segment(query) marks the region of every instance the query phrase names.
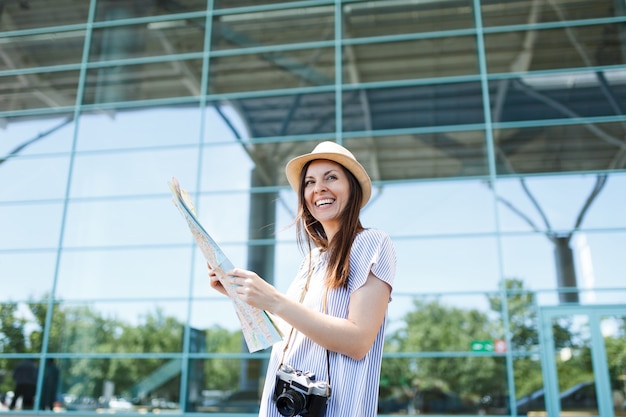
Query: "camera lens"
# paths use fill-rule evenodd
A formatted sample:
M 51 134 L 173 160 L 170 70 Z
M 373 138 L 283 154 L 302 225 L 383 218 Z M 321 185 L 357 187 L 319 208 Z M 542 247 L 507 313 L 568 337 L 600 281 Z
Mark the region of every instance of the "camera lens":
M 276 406 L 279 412 L 282 416 L 291 417 L 301 413 L 301 412 L 305 410 L 306 404 L 306 400 L 305 396 L 301 393 L 294 390 L 287 390 L 276 399 Z

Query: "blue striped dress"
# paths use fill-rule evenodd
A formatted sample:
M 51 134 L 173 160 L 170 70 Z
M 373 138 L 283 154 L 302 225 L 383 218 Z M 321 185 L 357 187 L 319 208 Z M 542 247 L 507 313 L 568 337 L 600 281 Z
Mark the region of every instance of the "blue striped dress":
M 331 394 L 327 404 L 326 417 L 372 417 L 377 415 L 379 385 L 385 326 L 384 321 L 371 348 L 362 360 L 356 361 L 347 356 L 334 352 L 330 352 Z M 392 241 L 386 233 L 373 229 L 366 229 L 357 235 L 352 248 L 350 258 L 350 274 L 347 288 L 328 291 L 327 302 L 327 313 L 337 317 L 348 318 L 350 295 L 365 283 L 370 271 L 378 278 L 392 286 L 396 268 L 396 256 Z M 298 370 L 314 372 L 317 380 L 328 381 L 326 358 L 326 350 L 295 330 L 294 331 L 283 363 L 289 365 Z M 307 293 L 302 303 L 315 311 L 323 311 L 324 282 L 328 263 L 327 254 L 314 250 L 312 254 L 314 267 Z M 266 417 L 281 417 L 272 398 L 276 380 L 276 372 L 283 354 L 284 341 L 274 345 L 268 367 L 264 387 L 259 416 Z M 288 290 L 287 295 L 298 301 L 307 278 L 309 263 L 307 258 L 303 263 L 295 279 Z M 291 327 L 278 318 L 277 322 L 287 340 Z

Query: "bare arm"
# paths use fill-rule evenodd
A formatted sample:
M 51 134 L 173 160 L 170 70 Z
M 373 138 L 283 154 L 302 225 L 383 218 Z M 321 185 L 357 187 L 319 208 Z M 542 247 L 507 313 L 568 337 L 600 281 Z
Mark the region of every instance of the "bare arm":
M 304 306 L 297 301 L 288 298 L 262 279 L 255 272 L 239 269 L 228 272 L 239 296 L 242 300 L 251 305 L 277 315 L 318 344 L 329 350 L 343 354 L 357 360 L 362 359 L 370 349 L 383 322 L 390 296 L 391 290 L 390 286 L 370 273 L 365 284 L 351 295 L 350 300 L 348 317 L 344 319 L 327 315 Z

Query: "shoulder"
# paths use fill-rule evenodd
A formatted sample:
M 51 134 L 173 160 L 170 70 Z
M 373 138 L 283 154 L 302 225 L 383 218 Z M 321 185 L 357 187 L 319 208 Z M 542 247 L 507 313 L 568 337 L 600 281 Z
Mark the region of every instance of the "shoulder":
M 396 253 L 391 239 L 387 233 L 377 229 L 365 229 L 356 236 L 350 255 L 350 265 L 353 288 L 355 289 L 364 284 L 368 276 L 372 273 L 379 279 L 392 285 L 394 279 L 396 267 Z
M 384 231 L 376 229 L 365 229 L 356 235 L 353 245 L 353 249 L 369 251 L 389 250 L 394 251 L 393 243 L 389 235 Z
M 387 233 L 381 230 L 372 228 L 367 228 L 356 235 L 355 241 L 366 243 L 369 242 L 378 242 L 391 241 L 391 239 Z

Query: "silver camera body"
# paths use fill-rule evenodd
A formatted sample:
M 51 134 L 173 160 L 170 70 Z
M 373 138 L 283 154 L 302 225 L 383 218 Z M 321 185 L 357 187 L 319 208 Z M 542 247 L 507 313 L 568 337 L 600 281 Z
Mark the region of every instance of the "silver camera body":
M 281 365 L 276 374 L 276 384 L 274 392 L 273 399 L 280 414 L 288 417 L 299 415 L 303 417 L 323 417 L 326 411 L 327 401 L 330 395 L 330 387 L 328 383 L 324 381 L 316 381 L 314 373 L 298 371 L 288 365 Z

